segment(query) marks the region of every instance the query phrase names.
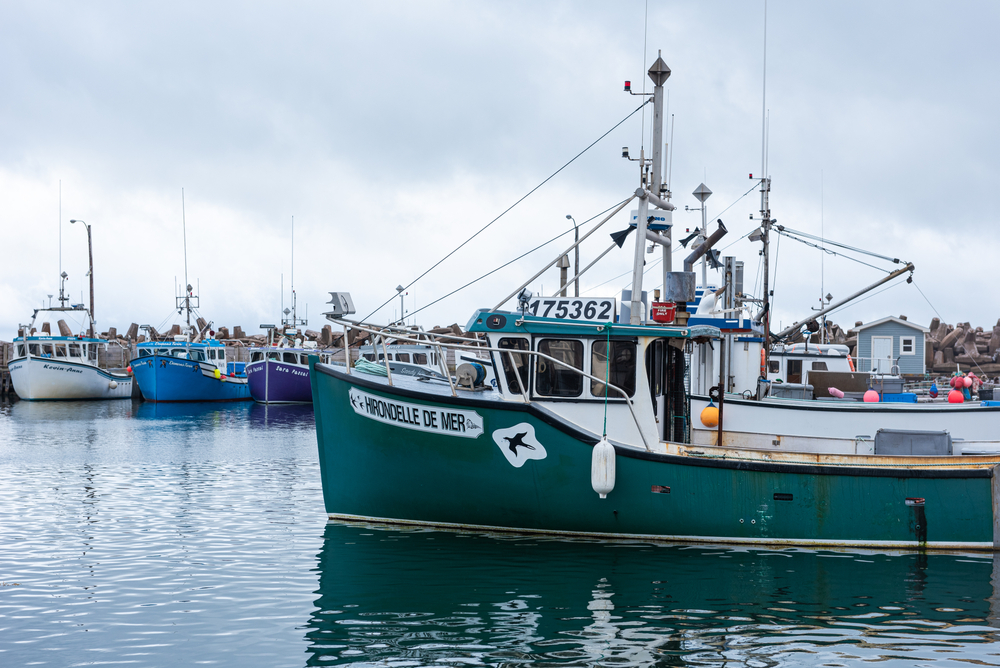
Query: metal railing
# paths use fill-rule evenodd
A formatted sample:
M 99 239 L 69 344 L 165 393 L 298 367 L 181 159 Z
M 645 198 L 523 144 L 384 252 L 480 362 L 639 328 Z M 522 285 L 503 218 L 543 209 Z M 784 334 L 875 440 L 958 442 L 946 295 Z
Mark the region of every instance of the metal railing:
M 415 339 L 410 336 L 414 331 L 391 326 L 381 327 L 377 329 L 355 321 L 327 318 L 344 327 L 344 341 L 348 341 L 348 330 L 357 329 L 381 338 L 390 334 L 397 341 L 408 343 L 425 344 L 429 343 L 439 349 L 469 350 L 496 353 L 500 355 L 507 354 L 516 378 L 522 401 L 526 404 L 531 404 L 531 399 L 524 385 L 513 355 L 525 355 L 546 360 L 566 368 L 579 375 L 606 386 L 620 395 L 628 407 L 646 451 L 651 451 L 640 422 L 635 412 L 634 402 L 625 390 L 585 372 L 581 369 L 538 351 L 526 350 L 503 349 L 490 346 L 480 342 L 476 345 L 445 343 L 438 340 L 439 335 L 427 332 L 418 332 L 425 337 L 435 337 L 432 341 Z M 457 389 L 453 379 L 445 368 L 445 373 L 453 396 L 457 396 Z M 387 383 L 393 385 L 387 351 L 385 362 L 387 373 Z M 440 338 L 458 339 L 462 338 L 451 335 L 440 335 Z M 347 373 L 352 373 L 348 358 Z M 439 352 L 439 360 L 445 356 Z M 386 344 L 382 339 L 383 352 Z

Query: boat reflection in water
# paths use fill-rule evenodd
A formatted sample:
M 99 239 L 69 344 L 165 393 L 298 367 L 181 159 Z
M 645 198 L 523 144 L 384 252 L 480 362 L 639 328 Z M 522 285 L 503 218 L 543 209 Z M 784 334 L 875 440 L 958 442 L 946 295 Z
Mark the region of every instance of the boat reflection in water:
M 320 555 L 317 609 L 307 625 L 308 665 L 403 662 L 398 665 L 527 663 L 645 665 L 726 664 L 741 665 L 842 665 L 846 661 L 889 660 L 893 665 L 954 659 L 997 664 L 995 557 L 977 555 L 788 550 L 779 551 L 549 540 L 418 530 L 396 530 L 329 523 Z

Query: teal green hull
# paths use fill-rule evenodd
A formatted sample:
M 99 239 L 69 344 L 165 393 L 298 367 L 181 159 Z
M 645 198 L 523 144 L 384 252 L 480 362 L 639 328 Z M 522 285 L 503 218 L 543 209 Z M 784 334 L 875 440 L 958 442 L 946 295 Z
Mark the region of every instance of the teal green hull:
M 992 549 L 994 544 L 994 469 L 924 469 L 817 466 L 706 459 L 649 453 L 616 446 L 617 483 L 606 499 L 600 499 L 590 486 L 593 437 L 535 405 L 425 395 L 386 386 L 363 377 L 321 367 L 311 374 L 326 513 L 334 517 L 532 532 L 662 540 L 770 544 L 840 545 L 907 548 Z M 482 420 L 482 432 L 475 438 L 415 430 L 409 413 L 399 412 L 397 423 L 382 422 L 351 408 L 351 387 L 400 405 L 427 407 L 427 411 L 474 411 Z M 546 456 L 513 466 L 493 438 L 494 431 L 530 425 Z

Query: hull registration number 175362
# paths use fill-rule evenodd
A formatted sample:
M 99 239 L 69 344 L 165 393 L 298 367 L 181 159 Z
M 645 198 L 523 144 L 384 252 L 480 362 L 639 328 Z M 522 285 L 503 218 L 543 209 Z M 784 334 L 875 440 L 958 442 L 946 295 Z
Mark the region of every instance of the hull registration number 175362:
M 616 300 L 612 298 L 593 298 L 589 299 L 562 297 L 555 297 L 551 298 L 536 298 L 529 301 L 527 310 L 534 316 L 559 319 L 597 321 L 613 321 L 616 315 Z

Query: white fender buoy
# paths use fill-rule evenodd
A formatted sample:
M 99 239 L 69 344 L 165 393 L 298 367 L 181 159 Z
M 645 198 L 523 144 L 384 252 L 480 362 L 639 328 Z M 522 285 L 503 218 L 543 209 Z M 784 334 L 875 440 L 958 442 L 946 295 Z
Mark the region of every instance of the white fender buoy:
M 614 489 L 616 476 L 616 463 L 614 447 L 609 442 L 605 436 L 599 443 L 594 446 L 592 456 L 592 487 L 603 500 Z
M 118 385 L 117 381 L 113 380 L 111 380 L 109 384 L 109 388 L 113 390 L 114 389 L 116 389 Z

